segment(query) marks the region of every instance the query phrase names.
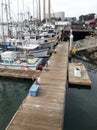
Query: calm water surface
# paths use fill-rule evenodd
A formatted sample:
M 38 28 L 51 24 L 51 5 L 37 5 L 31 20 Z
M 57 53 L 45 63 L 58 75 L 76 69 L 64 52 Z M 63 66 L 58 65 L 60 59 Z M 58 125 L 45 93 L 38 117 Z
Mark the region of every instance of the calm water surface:
M 0 76 L 0 130 L 5 130 L 6 127 L 14 114 L 22 102 L 25 97 L 28 93 L 28 91 L 31 85 L 32 85 L 32 81 L 28 80 L 13 79 L 5 78 L 1 78 Z
M 97 74 L 95 74 L 91 72 L 89 72 L 90 77 L 92 81 L 92 84 L 91 89 L 85 89 L 69 88 L 67 86 L 66 99 L 65 116 L 64 123 L 64 130 L 97 130 Z

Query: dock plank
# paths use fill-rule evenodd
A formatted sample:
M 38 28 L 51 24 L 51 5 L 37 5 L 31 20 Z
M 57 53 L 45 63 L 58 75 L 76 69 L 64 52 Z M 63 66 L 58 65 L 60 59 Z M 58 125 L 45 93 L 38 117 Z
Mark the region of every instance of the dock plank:
M 40 76 L 41 72 L 39 71 L 30 71 L 20 70 L 8 69 L 4 69 L 0 68 L 0 76 L 2 76 L 6 77 L 4 76 L 9 77 L 21 78 L 32 79 L 33 76 L 37 77 L 36 78 Z
M 63 129 L 59 129 L 57 126 L 57 128 L 55 127 L 42 125 L 37 125 L 39 124 L 36 125 L 31 123 L 30 125 L 29 123 L 29 126 L 24 125 L 26 124 L 22 125 L 20 124 L 17 126 L 17 124 L 12 124 L 10 128 L 11 130 L 52 130 L 50 129 L 55 130 L 61 130 Z M 17 127 L 17 129 L 15 128 Z

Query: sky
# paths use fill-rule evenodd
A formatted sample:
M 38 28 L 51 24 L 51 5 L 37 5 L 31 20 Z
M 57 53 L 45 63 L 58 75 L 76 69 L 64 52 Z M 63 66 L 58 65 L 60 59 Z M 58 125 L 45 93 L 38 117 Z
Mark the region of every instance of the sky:
M 94 13 L 97 14 L 97 0 L 72 0 L 74 1 L 70 0 L 51 0 L 51 11 L 52 13 L 57 12 L 65 12 L 65 17 L 77 17 L 77 18 L 81 15 L 85 15 L 90 13 Z M 23 13 L 25 12 L 27 16 L 27 12 L 31 12 L 31 16 L 32 14 L 35 18 L 37 15 L 37 6 L 38 0 L 15 0 L 10 0 L 10 6 L 13 19 L 18 17 L 17 16 L 18 12 L 20 13 L 18 14 Z M 39 0 L 41 1 L 41 14 L 44 14 L 42 13 L 43 11 L 43 5 L 42 7 L 43 3 L 43 0 Z M 46 0 L 46 11 L 48 7 L 47 6 L 48 2 L 47 1 L 49 0 Z M 33 5 L 33 1 L 34 1 L 34 8 Z M 3 2 L 6 1 L 4 0 L 3 0 Z M 0 0 L 1 2 L 2 0 Z M 7 1 L 9 0 L 6 0 Z
M 83 14 L 83 15 L 91 13 L 97 13 L 97 0 L 72 0 L 74 1 L 70 0 L 55 0 L 56 1 L 54 5 L 54 0 L 53 0 L 52 1 L 52 5 L 55 11 L 57 11 L 58 9 L 58 11 L 62 10 L 66 12 L 65 13 L 66 17 L 70 16 L 70 17 L 74 16 L 73 17 L 75 16 L 78 17 Z

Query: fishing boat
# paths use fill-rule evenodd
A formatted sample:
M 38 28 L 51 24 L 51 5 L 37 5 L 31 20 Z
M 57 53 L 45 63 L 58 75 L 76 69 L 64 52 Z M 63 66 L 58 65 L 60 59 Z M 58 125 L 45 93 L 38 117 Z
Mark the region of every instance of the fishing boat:
M 45 49 L 32 50 L 30 48 L 28 55 L 40 58 L 43 57 L 43 58 L 51 56 L 49 54 L 49 48 L 43 48 Z
M 41 48 L 52 48 L 54 45 L 56 38 L 56 37 L 53 37 L 55 36 L 56 35 L 52 34 L 55 35 L 52 37 L 52 35 L 51 33 L 50 35 L 47 31 L 47 36 L 45 33 L 45 35 L 41 33 L 39 34 L 32 34 L 30 35 L 26 34 L 22 36 L 24 37 L 23 44 L 29 45 L 27 44 L 37 44 L 41 46 Z M 15 45 L 16 45 L 16 44 L 15 43 Z
M 20 40 L 19 38 L 18 40 L 16 39 L 11 39 L 10 41 L 11 45 L 9 46 L 7 46 L 7 50 L 12 51 L 24 51 L 28 52 L 26 53 L 35 57 L 48 57 L 49 56 L 48 53 L 49 55 L 49 50 L 48 46 L 46 47 L 45 47 L 40 44 L 38 43 L 40 42 L 36 42 L 34 39 L 35 42 L 32 42 L 31 39 L 26 40 L 28 39 Z
M 7 51 L 2 53 L 1 52 L 0 67 L 0 68 L 15 69 L 22 70 L 26 70 L 24 69 L 29 68 L 29 70 L 37 70 L 38 69 L 38 65 L 42 63 L 42 59 L 44 58 L 35 58 L 31 56 L 32 57 L 26 56 L 26 54 L 18 52 L 18 53 L 14 51 Z
M 34 57 L 48 57 L 49 55 L 49 48 L 43 48 L 38 44 L 26 44 L 28 45 L 17 46 L 17 49 L 19 49 L 26 52 L 26 54 Z
M 43 48 L 47 48 L 52 49 L 55 43 L 55 39 L 51 39 L 51 40 L 47 38 L 42 37 L 42 38 L 38 40 L 36 44 L 38 44 Z

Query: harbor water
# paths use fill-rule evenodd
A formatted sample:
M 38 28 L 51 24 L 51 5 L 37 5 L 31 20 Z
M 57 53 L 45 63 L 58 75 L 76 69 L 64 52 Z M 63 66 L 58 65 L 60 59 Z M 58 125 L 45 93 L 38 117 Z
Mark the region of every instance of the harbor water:
M 65 111 L 64 124 L 64 130 L 97 130 L 97 66 L 92 64 L 86 63 L 84 63 L 87 69 L 89 75 L 92 82 L 91 89 L 71 88 L 68 86 L 67 85 L 66 94 Z
M 22 102 L 27 94 L 28 94 L 29 89 L 32 84 L 32 80 L 26 80 L 14 79 L 10 78 L 12 79 L 1 77 L 0 78 L 0 130 L 5 130 L 5 129 L 7 126 L 9 122 L 12 118 L 15 113 Z

